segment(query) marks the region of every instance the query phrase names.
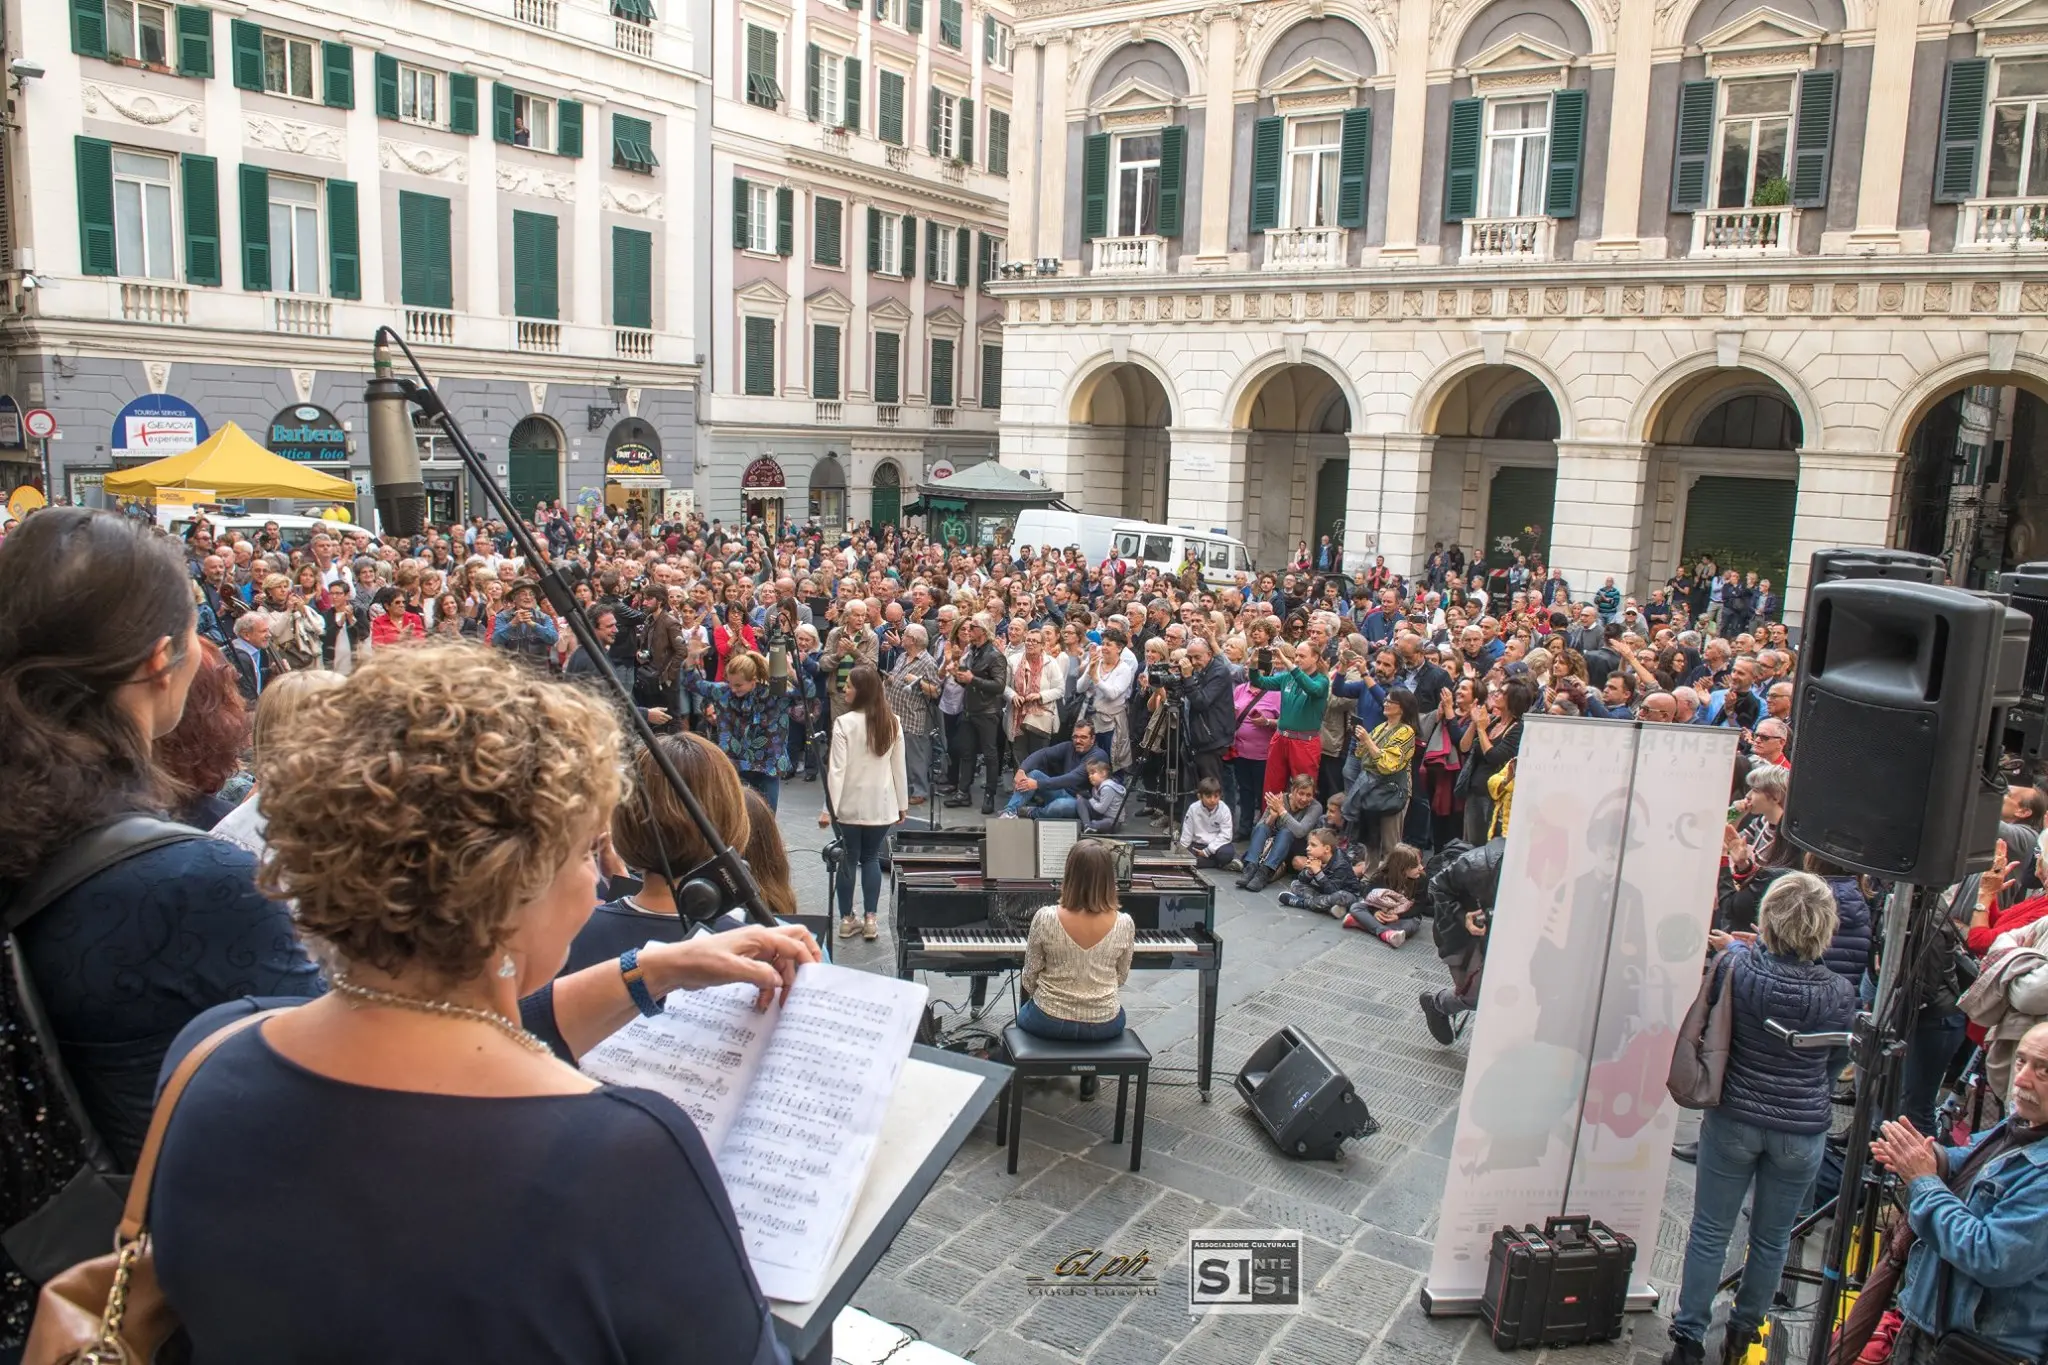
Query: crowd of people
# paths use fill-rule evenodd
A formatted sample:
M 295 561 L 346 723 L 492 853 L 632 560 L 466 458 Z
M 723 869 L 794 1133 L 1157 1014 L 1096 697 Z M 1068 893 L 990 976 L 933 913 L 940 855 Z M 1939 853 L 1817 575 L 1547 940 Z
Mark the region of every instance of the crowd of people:
M 1771 583 L 1702 561 L 1637 600 L 1606 581 L 1580 602 L 1559 572 L 1522 553 L 1483 566 L 1439 545 L 1412 582 L 1383 564 L 1347 574 L 1339 545 L 1300 546 L 1297 567 L 1228 583 L 1046 547 L 942 545 L 892 527 L 834 534 L 541 505 L 538 563 L 483 517 L 402 539 L 340 524 L 294 544 L 274 530 L 217 537 L 202 519 L 181 542 L 109 512 L 38 511 L 0 539 L 0 719 L 14 739 L 0 785 L 17 833 L 0 852 L 0 889 L 20 896 L 87 835 L 135 812 L 166 814 L 217 838 L 168 838 L 98 867 L 15 926 L 10 1018 L 40 1010 L 80 1105 L 5 1108 L 10 1220 L 48 1205 L 103 1143 L 114 1168 L 133 1169 L 162 1070 L 253 998 L 305 1002 L 226 1041 L 196 1082 L 162 1155 L 154 1227 L 162 1279 L 203 1359 L 253 1359 L 336 1334 L 406 1329 L 494 1359 L 603 1358 L 599 1337 L 636 1359 L 773 1359 L 777 1347 L 700 1138 L 671 1108 L 582 1078 L 574 1061 L 664 992 L 740 980 L 773 992 L 818 949 L 795 929 L 682 937 L 677 878 L 713 854 L 623 729 L 605 683 L 614 678 L 784 915 L 797 910 L 775 815 L 785 781 L 822 781 L 839 937 L 874 936 L 889 833 L 934 802 L 995 817 L 1077 820 L 1091 833 L 1171 829 L 1198 863 L 1397 949 L 1428 927 L 1451 982 L 1420 1000 L 1429 1031 L 1447 1046 L 1478 1000 L 1523 727 L 1530 714 L 1731 728 L 1739 749 L 1712 941 L 1738 1003 L 1727 1094 L 1700 1132 L 1699 1200 L 1673 1339 L 1677 1365 L 1701 1360 L 1729 1227 L 1753 1189 L 1750 1262 L 1757 1282 L 1731 1308 L 1725 1351 L 1758 1328 L 1793 1219 L 1823 1190 L 1832 1097 L 1846 1059 L 1792 1051 L 1761 1027 L 1762 1010 L 1787 1008 L 1814 1030 L 1845 1024 L 1882 956 L 1874 887 L 1783 839 L 1797 664 Z M 2000 863 L 1947 898 L 1955 950 L 1924 969 L 1927 1007 L 1907 1049 L 1902 1114 L 1872 1150 L 1907 1183 L 1912 1232 L 1892 1324 L 1873 1335 L 1911 1365 L 1961 1321 L 2017 1350 L 2048 1323 L 2048 1292 L 2013 1273 L 2048 1256 L 2048 1181 L 2034 1137 L 2048 1113 L 2048 863 L 2040 792 L 2012 790 Z M 1067 894 L 1032 925 L 1022 1026 L 1060 1038 L 1120 1032 L 1132 929 L 1099 850 L 1082 841 Z M 475 1295 L 490 1247 L 530 1238 L 489 1197 L 533 1165 L 567 1160 L 607 1175 L 501 1295 Z M 1950 1104 L 1973 1054 L 2001 1068 L 1972 1151 L 1929 1156 L 1929 1136 L 1972 1141 Z M 0 1349 L 21 1339 L 41 1268 L 0 1260 Z M 405 1304 L 367 1325 L 330 1287 L 377 1278 Z M 4 1057 L 14 1089 L 50 1081 L 20 1028 Z M 584 648 L 549 595 L 557 582 L 587 611 L 597 648 Z M 268 1193 L 285 1178 L 321 1193 L 279 1224 Z M 684 1355 L 654 1335 L 679 1301 L 698 1328 Z M 252 1317 L 230 1288 L 258 1276 L 275 1287 L 271 1311 Z M 454 1178 L 430 1153 L 452 1145 L 476 1154 Z M 488 1227 L 455 1255 L 435 1231 Z M 670 1202 L 648 1232 L 647 1187 Z

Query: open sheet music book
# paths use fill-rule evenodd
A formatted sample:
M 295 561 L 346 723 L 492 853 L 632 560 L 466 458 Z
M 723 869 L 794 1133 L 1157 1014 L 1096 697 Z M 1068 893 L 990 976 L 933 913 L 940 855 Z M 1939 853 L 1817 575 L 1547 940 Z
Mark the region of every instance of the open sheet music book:
M 662 1016 L 636 1020 L 582 1058 L 581 1070 L 607 1083 L 641 1087 L 669 1097 L 689 1114 L 717 1162 L 762 1291 L 771 1299 L 805 1303 L 819 1295 L 869 1170 L 882 1126 L 929 992 L 922 985 L 821 963 L 801 966 L 794 990 L 764 1013 L 754 1010 L 755 988 L 734 986 L 668 995 Z

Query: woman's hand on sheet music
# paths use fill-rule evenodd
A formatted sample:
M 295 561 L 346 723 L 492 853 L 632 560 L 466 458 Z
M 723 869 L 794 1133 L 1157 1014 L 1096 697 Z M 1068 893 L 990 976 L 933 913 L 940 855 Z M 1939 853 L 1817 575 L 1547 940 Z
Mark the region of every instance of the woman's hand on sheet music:
M 758 987 L 757 1008 L 766 1009 L 778 993 L 791 989 L 799 966 L 822 960 L 816 940 L 801 926 L 787 925 L 770 928 L 751 926 L 644 949 L 640 958 L 651 991 L 658 996 L 673 990 L 694 990 L 742 982 Z

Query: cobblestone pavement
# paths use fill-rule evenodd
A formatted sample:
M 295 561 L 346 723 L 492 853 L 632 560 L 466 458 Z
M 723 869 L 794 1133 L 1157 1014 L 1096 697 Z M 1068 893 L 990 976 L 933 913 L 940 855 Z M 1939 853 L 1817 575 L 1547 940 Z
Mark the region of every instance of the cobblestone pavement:
M 1047 1365 L 1078 1360 L 1113 1365 L 1433 1365 L 1502 1359 L 1474 1319 L 1428 1320 L 1419 1307 L 1462 1081 L 1464 1044 L 1444 1050 L 1428 1036 L 1417 1008 L 1418 992 L 1446 981 L 1426 934 L 1396 951 L 1316 915 L 1234 890 L 1229 875 L 1205 873 L 1219 884 L 1217 927 L 1225 945 L 1212 1101 L 1203 1105 L 1195 1088 L 1196 973 L 1134 972 L 1124 998 L 1131 1023 L 1155 1056 L 1141 1172 L 1128 1171 L 1128 1147 L 1110 1145 L 1114 1087 L 1084 1104 L 1070 1081 L 1028 1088 L 1019 1174 L 1008 1176 L 990 1115 L 853 1300 L 858 1307 L 972 1361 L 996 1365 Z M 1245 1056 L 1285 1023 L 1305 1029 L 1348 1074 L 1382 1128 L 1334 1163 L 1289 1161 L 1272 1147 L 1230 1084 Z M 1305 1309 L 1300 1315 L 1191 1317 L 1186 1311 L 1186 1232 L 1198 1228 L 1293 1228 L 1306 1234 Z M 1031 1298 L 1025 1279 L 1084 1246 L 1120 1253 L 1146 1249 L 1163 1268 L 1156 1298 Z M 786 784 L 781 808 L 803 906 L 825 903 L 816 785 Z M 1651 1365 L 1667 1347 L 1665 1316 L 1631 1315 L 1622 1341 L 1556 1353 L 1558 1360 L 1596 1365 Z M 1674 1163 L 1662 1236 L 1650 1272 L 1666 1303 L 1673 1301 L 1690 1209 L 1692 1168 Z M 835 945 L 841 964 L 893 972 L 886 903 L 882 939 Z M 927 977 L 935 999 L 966 1003 L 965 982 Z M 1008 1022 L 1013 1005 L 1007 989 L 986 1020 L 992 1030 Z

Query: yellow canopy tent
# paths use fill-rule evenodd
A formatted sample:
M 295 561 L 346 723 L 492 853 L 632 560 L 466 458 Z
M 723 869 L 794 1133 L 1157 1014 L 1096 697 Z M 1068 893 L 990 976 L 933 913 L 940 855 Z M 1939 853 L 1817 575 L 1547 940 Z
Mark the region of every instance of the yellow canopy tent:
M 264 448 L 231 421 L 204 442 L 186 452 L 105 476 L 103 490 L 119 497 L 149 498 L 162 488 L 203 488 L 223 499 L 313 499 L 354 501 L 356 494 L 354 483 L 280 457 Z

